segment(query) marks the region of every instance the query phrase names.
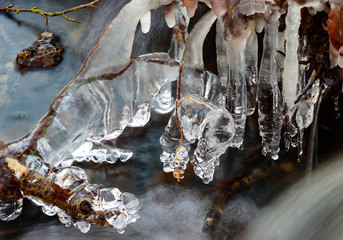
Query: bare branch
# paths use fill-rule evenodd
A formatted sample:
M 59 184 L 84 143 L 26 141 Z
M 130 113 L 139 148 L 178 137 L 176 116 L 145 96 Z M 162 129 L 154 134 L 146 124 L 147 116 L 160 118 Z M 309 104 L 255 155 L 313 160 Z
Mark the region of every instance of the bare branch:
M 81 5 L 65 10 L 58 12 L 48 12 L 38 9 L 38 7 L 36 6 L 29 9 L 19 9 L 13 8 L 13 6 L 12 4 L 7 7 L 3 8 L 0 8 L 0 12 L 14 12 L 17 14 L 21 13 L 22 12 L 29 12 L 41 15 L 42 16 L 46 19 L 46 24 L 48 24 L 48 17 L 60 16 L 61 15 L 67 20 L 71 22 L 75 22 L 80 23 L 80 22 L 72 18 L 66 16 L 65 14 L 72 12 L 77 11 L 81 9 L 89 7 L 93 7 L 96 8 L 95 4 L 96 4 L 102 1 L 103 0 L 95 0 L 91 2 L 90 3 Z

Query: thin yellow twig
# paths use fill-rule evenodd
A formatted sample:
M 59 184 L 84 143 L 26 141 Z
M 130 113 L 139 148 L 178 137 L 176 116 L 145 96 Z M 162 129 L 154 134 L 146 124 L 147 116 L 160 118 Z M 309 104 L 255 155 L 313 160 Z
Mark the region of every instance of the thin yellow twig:
M 22 12 L 29 12 L 41 15 L 42 16 L 46 19 L 46 24 L 48 24 L 48 17 L 60 16 L 61 15 L 67 20 L 71 22 L 75 22 L 80 23 L 80 22 L 72 18 L 67 17 L 65 14 L 85 8 L 89 7 L 93 7 L 96 8 L 95 4 L 96 4 L 102 1 L 103 0 L 95 0 L 91 2 L 90 3 L 81 5 L 65 10 L 58 12 L 47 12 L 39 9 L 36 6 L 29 9 L 19 9 L 13 8 L 13 6 L 12 4 L 7 7 L 3 8 L 0 8 L 0 12 L 14 12 L 17 14 L 21 13 Z

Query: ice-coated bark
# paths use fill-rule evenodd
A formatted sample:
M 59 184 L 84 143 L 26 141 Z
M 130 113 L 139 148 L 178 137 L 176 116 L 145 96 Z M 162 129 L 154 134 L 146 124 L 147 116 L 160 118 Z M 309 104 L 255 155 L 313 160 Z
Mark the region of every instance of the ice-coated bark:
M 266 17 L 265 21 L 266 21 L 263 47 L 263 51 L 259 76 L 258 105 L 259 125 L 259 129 L 262 140 L 263 147 L 262 152 L 263 155 L 270 157 L 275 160 L 278 159 L 279 146 L 281 137 L 282 112 L 281 97 L 280 91 L 278 85 L 278 81 L 276 73 L 276 69 L 277 67 L 275 59 L 276 50 L 278 42 L 278 30 L 280 13 L 276 10 L 270 8 L 265 13 Z
M 234 122 L 230 113 L 218 104 L 194 94 L 195 95 L 189 95 L 181 100 L 178 104 L 178 117 L 184 138 L 191 143 L 198 141 L 198 143 L 191 161 L 194 166 L 195 173 L 202 179 L 204 183 L 208 183 L 213 180 L 214 168 L 219 165 L 219 158 L 227 149 L 234 135 Z

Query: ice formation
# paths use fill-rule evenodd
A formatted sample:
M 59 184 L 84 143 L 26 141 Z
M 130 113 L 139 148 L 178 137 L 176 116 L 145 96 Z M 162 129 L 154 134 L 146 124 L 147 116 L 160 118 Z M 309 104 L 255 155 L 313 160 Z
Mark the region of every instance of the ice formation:
M 204 1 L 211 9 L 197 21 L 190 33 L 188 27 L 199 1 L 147 0 L 131 0 L 105 29 L 76 76 L 61 92 L 51 105 L 49 111 L 35 127 L 24 137 L 7 145 L 0 152 L 0 164 L 6 165 L 6 158 L 17 159 L 23 167 L 23 173 L 15 167 L 9 167 L 14 175 L 9 178 L 20 179 L 23 194 L 42 207 L 47 215 L 57 214 L 62 223 L 74 226 L 84 232 L 88 231 L 91 224 L 100 220 L 122 232 L 126 225 L 136 220 L 135 213 L 139 207 L 137 199 L 132 194 L 122 193 L 116 188 L 103 189 L 91 184 L 83 171 L 70 165 L 75 161 L 114 162 L 118 159 L 125 161 L 132 156 L 132 152 L 114 147 L 116 139 L 126 127 L 142 127 L 149 121 L 151 109 L 163 114 L 175 109 L 160 140 L 163 151 L 160 158 L 164 171 L 171 172 L 178 180 L 182 179 L 188 163 L 192 163 L 196 174 L 206 183 L 213 181 L 215 168 L 219 163 L 219 157 L 230 147 L 243 149 L 246 118 L 257 110 L 259 129 L 263 147 L 262 154 L 274 160 L 278 159 L 282 128 L 284 128 L 286 149 L 291 145 L 297 148 L 301 156 L 304 129 L 308 127 L 316 116 L 314 109 L 320 98 L 322 85 L 340 78 L 331 73 L 342 67 L 342 5 L 340 0 L 284 0 L 274 1 L 256 0 L 226 1 L 218 0 Z M 174 28 L 169 53 L 150 53 L 132 59 L 131 52 L 136 28 L 139 21 L 143 32 L 149 32 L 151 20 L 150 10 L 161 7 L 164 12 L 167 25 Z M 55 202 L 48 202 L 43 196 L 39 197 L 27 191 L 36 184 L 30 181 L 26 186 L 28 172 L 47 180 L 44 184 L 54 184 L 61 190 L 72 193 L 64 210 Z M 217 74 L 206 71 L 203 61 L 203 47 L 205 38 L 215 23 L 216 29 Z M 21 213 L 22 197 L 0 203 L 0 216 L 2 220 L 12 220 Z M 311 33 L 305 31 L 306 24 L 301 22 L 306 18 L 315 18 L 320 11 L 329 12 L 327 26 L 309 25 L 322 31 Z M 94 211 L 92 217 L 73 215 L 66 209 L 75 209 L 84 197 L 91 200 L 82 208 Z M 177 95 L 173 96 L 172 81 L 177 80 Z M 257 36 L 264 30 L 263 44 Z M 263 53 L 258 67 L 258 49 Z
M 274 57 L 276 52 L 278 40 L 278 22 L 280 14 L 276 9 L 268 8 L 265 15 L 266 17 L 265 21 L 266 23 L 265 30 L 263 56 L 262 54 L 261 65 L 259 73 L 258 107 L 259 125 L 260 134 L 262 139 L 263 146 L 262 153 L 265 155 L 270 157 L 275 160 L 278 158 L 279 147 L 281 136 L 282 113 L 281 94 L 278 84 L 278 80 L 275 74 L 277 71 L 277 66 Z

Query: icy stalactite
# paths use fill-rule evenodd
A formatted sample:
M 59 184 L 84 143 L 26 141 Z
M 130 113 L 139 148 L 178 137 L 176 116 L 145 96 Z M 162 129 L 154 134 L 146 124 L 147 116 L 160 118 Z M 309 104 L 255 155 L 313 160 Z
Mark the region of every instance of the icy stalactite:
M 257 92 L 258 86 L 257 88 L 258 76 L 258 44 L 257 37 L 254 30 L 252 30 L 252 38 L 253 38 L 250 44 L 251 45 L 247 44 L 245 51 L 246 72 L 247 90 L 247 116 L 252 115 L 255 109 L 256 104 L 257 100 Z
M 311 7 L 316 11 L 320 11 L 325 9 L 324 0 L 315 1 L 315 0 L 306 1 L 303 5 L 298 4 L 295 0 L 288 0 L 288 9 L 286 17 L 286 27 L 285 31 L 286 47 L 286 53 L 284 65 L 284 73 L 283 71 L 284 85 L 285 99 L 287 107 L 289 111 L 288 114 L 291 119 L 294 109 L 294 102 L 296 99 L 297 84 L 299 64 L 298 63 L 298 55 L 299 37 L 298 33 L 301 19 L 301 9 L 304 7 Z
M 254 16 L 255 25 L 255 29 L 257 33 L 262 33 L 263 30 L 265 25 L 264 16 L 264 14 L 258 13 L 257 12 Z
M 330 45 L 330 61 L 333 66 L 337 66 L 337 65 L 342 68 L 343 68 L 343 46 L 340 47 L 338 51 L 331 43 Z
M 169 56 L 177 61 L 181 61 L 184 51 L 188 35 L 187 29 L 189 21 L 188 17 L 184 15 L 186 11 L 183 6 L 179 3 L 174 3 L 164 8 L 165 12 L 166 11 L 165 15 L 166 21 L 169 27 L 175 26 L 173 31 L 173 35 L 170 48 L 168 52 Z M 154 110 L 159 113 L 164 114 L 169 112 L 173 110 L 175 106 L 175 100 L 172 95 L 172 86 L 171 82 L 166 82 L 161 88 L 159 92 L 152 100 L 151 105 Z
M 219 157 L 225 152 L 229 145 L 234 134 L 234 122 L 230 113 L 218 104 L 194 94 L 195 95 L 189 95 L 181 100 L 178 104 L 178 118 L 184 138 L 191 143 L 198 141 L 197 146 L 194 152 L 194 156 L 190 159 L 194 167 L 195 173 L 202 179 L 204 183 L 208 183 L 213 180 L 214 168 L 219 165 Z
M 171 58 L 181 61 L 183 56 L 184 51 L 188 36 L 188 26 L 190 19 L 187 15 L 186 11 L 184 6 L 183 6 L 179 3 L 173 3 L 170 7 L 164 11 L 166 11 L 165 16 L 167 24 L 170 28 L 173 27 L 173 34 L 171 44 L 171 46 L 168 52 Z
M 226 96 L 227 84 L 228 73 L 227 69 L 228 63 L 227 59 L 225 43 L 224 36 L 224 30 L 225 32 L 224 23 L 222 19 L 223 18 L 218 18 L 216 24 L 216 43 L 217 63 L 218 74 L 223 90 L 223 92 Z
M 320 82 L 318 78 L 314 83 L 311 88 L 308 92 L 306 98 L 301 99 L 297 105 L 296 117 L 295 118 L 298 129 L 298 141 L 297 139 L 298 147 L 298 152 L 299 158 L 303 153 L 303 147 L 302 149 L 304 130 L 310 126 L 314 118 L 314 112 L 315 104 L 317 103 L 320 93 Z
M 151 12 L 150 10 L 146 12 L 144 16 L 140 19 L 141 29 L 143 33 L 148 33 L 150 31 L 151 19 Z
M 300 14 L 301 8 L 295 1 L 291 0 L 288 3 L 288 10 L 286 18 L 286 28 L 285 32 L 286 44 L 286 53 L 284 65 L 284 71 L 283 75 L 284 83 L 285 98 L 287 107 L 290 113 L 294 106 L 294 102 L 296 98 L 296 91 L 298 75 L 298 58 L 297 54 L 298 46 L 298 33 L 300 24 L 301 16 Z
M 250 115 L 254 112 L 255 107 L 257 98 L 257 81 L 258 71 L 257 67 L 258 55 L 258 46 L 257 37 L 254 30 L 255 28 L 255 22 L 252 20 L 249 24 L 250 30 L 250 35 L 247 41 L 248 43 L 244 53 L 245 56 L 246 72 L 247 99 L 247 114 Z M 224 36 L 224 23 L 220 17 L 217 21 L 216 49 L 217 55 L 217 63 L 218 73 L 222 87 L 223 94 L 228 95 L 226 94 L 228 87 L 228 56 L 232 53 L 227 53 L 226 48 Z M 227 101 L 224 98 L 223 102 Z
M 188 38 L 183 58 L 183 66 L 181 76 L 181 93 L 180 91 L 181 98 L 186 96 L 190 94 L 197 94 L 203 96 L 205 91 L 205 87 L 203 77 L 204 66 L 203 61 L 203 43 L 211 27 L 216 19 L 216 16 L 213 11 L 210 11 L 202 17 L 194 27 Z
M 275 74 L 277 66 L 274 58 L 278 42 L 278 30 L 280 13 L 276 10 L 270 8 L 265 13 L 266 17 L 265 34 L 264 36 L 263 51 L 259 76 L 258 104 L 259 128 L 263 146 L 262 153 L 264 155 L 270 157 L 275 160 L 278 159 L 279 146 L 281 137 L 282 115 L 281 94 L 278 85 L 278 80 Z
M 235 121 L 236 128 L 235 133 L 236 134 L 230 146 L 241 149 L 243 148 L 243 140 L 245 129 L 245 125 L 247 114 L 247 90 L 246 77 L 245 70 L 246 72 L 245 55 L 245 47 L 251 31 L 249 27 L 245 30 L 242 30 L 240 37 L 234 37 L 229 40 L 225 40 L 225 44 L 228 63 L 227 96 L 227 108 L 232 115 Z

